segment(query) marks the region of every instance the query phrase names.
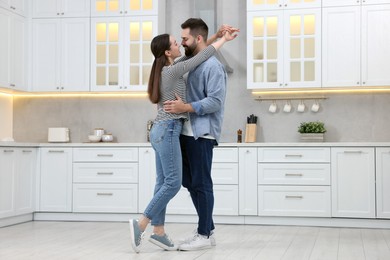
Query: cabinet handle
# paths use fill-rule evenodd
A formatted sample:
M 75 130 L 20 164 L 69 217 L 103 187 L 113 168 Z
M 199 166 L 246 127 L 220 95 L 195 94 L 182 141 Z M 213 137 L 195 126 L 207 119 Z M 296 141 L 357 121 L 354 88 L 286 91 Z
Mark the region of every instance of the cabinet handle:
M 303 199 L 303 196 L 297 195 L 287 195 L 286 194 L 285 199 Z
M 13 150 L 3 150 L 4 153 L 13 153 L 15 151 Z
M 363 85 L 367 84 L 365 83 L 367 82 L 362 82 Z
M 302 177 L 303 175 L 304 174 L 296 173 L 297 174 L 291 173 L 286 173 L 285 176 L 288 177 Z
M 15 87 L 15 84 L 12 84 L 11 82 L 10 87 Z
M 126 14 L 127 14 L 127 11 L 123 12 Z
M 50 150 L 47 152 L 52 153 L 64 153 L 64 150 Z
M 97 172 L 97 175 L 113 175 L 113 172 Z
M 57 13 L 57 15 L 60 15 L 60 13 Z
M 31 150 L 22 150 L 23 153 L 31 153 L 33 151 Z
M 364 152 L 360 151 L 344 151 L 344 153 L 349 154 L 360 154 Z
M 16 10 L 16 7 L 12 6 L 10 6 L 11 9 Z
M 300 154 L 287 154 L 286 153 L 285 158 L 292 157 L 300 157 L 298 158 L 304 157 Z
M 123 11 L 120 11 L 120 14 L 123 14 Z
M 97 195 L 100 196 L 111 196 L 114 194 L 112 193 L 102 193 L 98 192 Z
M 98 157 L 113 157 L 113 154 L 97 154 Z
M 64 12 L 62 12 L 61 15 L 64 15 Z

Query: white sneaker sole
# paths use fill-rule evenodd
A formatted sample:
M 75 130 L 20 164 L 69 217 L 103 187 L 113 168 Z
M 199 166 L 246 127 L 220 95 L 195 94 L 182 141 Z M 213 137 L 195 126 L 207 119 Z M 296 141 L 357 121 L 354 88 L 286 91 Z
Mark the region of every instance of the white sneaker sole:
M 208 245 L 193 247 L 186 247 L 184 243 L 183 245 L 180 245 L 178 249 L 180 251 L 195 251 L 209 249 L 213 246 L 209 245 Z
M 133 222 L 135 220 L 131 219 L 129 221 L 130 228 L 131 244 L 132 247 L 135 252 L 138 253 L 140 252 L 140 247 L 135 244 L 135 235 L 134 231 Z

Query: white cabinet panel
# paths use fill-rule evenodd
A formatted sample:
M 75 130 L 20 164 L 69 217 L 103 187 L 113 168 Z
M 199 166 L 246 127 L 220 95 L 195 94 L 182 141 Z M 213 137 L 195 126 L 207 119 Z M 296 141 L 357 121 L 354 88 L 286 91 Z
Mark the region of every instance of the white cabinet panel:
M 360 71 L 361 61 L 361 45 L 360 6 L 352 6 L 347 7 L 323 8 L 323 33 L 322 38 L 323 44 L 323 54 L 322 83 L 323 87 L 336 87 L 357 86 L 361 86 L 361 75 Z
M 90 0 L 33 0 L 32 7 L 33 18 L 47 18 L 68 17 L 90 17 Z
M 111 213 L 138 213 L 138 184 L 74 184 L 73 197 L 73 212 L 87 212 L 94 213 L 92 212 Z
M 90 47 L 89 30 L 89 18 L 67 18 L 63 19 L 33 19 L 33 78 L 33 91 L 89 91 L 89 51 Z
M 27 85 L 26 81 L 27 69 L 27 23 L 26 18 L 19 16 L 0 8 L 0 33 L 2 36 L 0 40 L 0 87 L 4 87 L 19 90 L 27 90 Z
M 317 162 L 322 163 L 330 162 L 330 149 L 321 147 L 305 148 L 298 148 L 300 147 L 292 148 L 276 148 L 269 147 L 267 148 L 258 148 L 258 162 L 286 162 L 284 163 L 292 162 Z
M 330 185 L 330 164 L 283 164 L 279 163 L 277 164 L 259 164 L 258 169 L 258 184 L 267 184 L 290 185 Z
M 247 10 L 249 11 L 260 10 L 267 10 L 288 9 L 299 9 L 306 8 L 321 7 L 321 0 L 271 0 L 265 1 L 251 0 L 247 0 Z
M 259 204 L 259 216 L 296 216 L 319 217 L 331 217 L 330 190 L 330 186 L 259 186 L 258 198 Z
M 357 147 L 355 148 L 331 148 L 332 158 L 331 170 L 332 176 L 332 217 L 375 218 L 375 171 L 374 148 Z
M 155 153 L 152 147 L 140 147 L 139 150 L 139 195 L 139 213 L 143 213 L 153 196 L 156 177 Z
M 138 162 L 138 148 L 74 148 L 74 161 L 77 162 Z
M 376 148 L 376 182 L 377 216 L 379 218 L 385 218 L 390 219 L 390 148 L 385 148 Z
M 28 3 L 27 0 L 0 0 L 0 7 L 2 7 L 12 12 L 25 17 L 26 16 L 27 16 L 28 7 Z
M 16 155 L 15 148 L 2 148 L 0 151 L 0 166 L 1 164 L 0 173 L 0 217 L 7 217 L 12 216 L 14 212 L 15 188 L 15 169 L 14 171 Z
M 40 151 L 40 178 L 40 199 L 38 211 L 59 212 L 72 212 L 72 148 L 41 148 Z
M 156 15 L 158 11 L 158 4 L 164 5 L 166 0 L 136 0 L 138 1 L 130 0 L 91 0 L 91 16 L 123 16 L 146 15 Z
M 211 174 L 213 179 L 213 183 L 216 184 L 238 184 L 238 164 L 236 163 L 213 163 L 212 165 Z
M 257 147 L 244 147 L 239 149 L 239 215 L 257 215 L 257 184 L 257 167 L 258 166 L 257 159 Z
M 73 182 L 76 183 L 138 183 L 138 163 L 73 163 Z

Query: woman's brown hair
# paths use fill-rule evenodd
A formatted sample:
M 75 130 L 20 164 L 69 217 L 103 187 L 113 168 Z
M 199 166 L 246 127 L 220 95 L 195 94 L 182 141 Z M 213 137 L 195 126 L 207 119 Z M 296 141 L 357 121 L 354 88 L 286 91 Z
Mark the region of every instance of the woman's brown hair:
M 169 34 L 162 34 L 153 38 L 151 45 L 151 49 L 153 56 L 154 54 L 155 59 L 152 66 L 149 80 L 148 85 L 148 93 L 150 101 L 155 104 L 159 102 L 160 98 L 160 91 L 159 84 L 160 86 L 161 74 L 162 68 L 166 65 L 167 59 L 165 55 L 165 51 L 170 49 L 170 43 Z

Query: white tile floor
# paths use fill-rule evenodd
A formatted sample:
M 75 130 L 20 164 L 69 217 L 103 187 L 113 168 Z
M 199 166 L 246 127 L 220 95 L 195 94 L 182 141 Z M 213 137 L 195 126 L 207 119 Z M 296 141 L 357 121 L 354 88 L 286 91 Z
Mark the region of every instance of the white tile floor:
M 129 240 L 128 224 L 121 222 L 51 222 L 35 221 L 8 227 L 0 228 L 0 260 L 11 260 L 80 259 L 94 260 L 101 259 L 107 260 L 114 259 L 168 259 L 199 259 L 206 260 L 215 259 L 232 260 L 256 259 L 273 260 L 280 259 L 291 260 L 318 259 L 358 260 L 362 259 L 371 260 L 377 259 L 390 260 L 390 230 L 382 229 L 321 228 L 317 227 L 282 226 L 236 225 L 217 225 L 216 230 L 217 246 L 207 250 L 191 252 L 168 252 L 162 250 L 145 240 L 140 253 L 136 254 L 132 251 Z M 170 224 L 166 226 L 167 233 L 175 240 L 194 229 L 194 224 Z

